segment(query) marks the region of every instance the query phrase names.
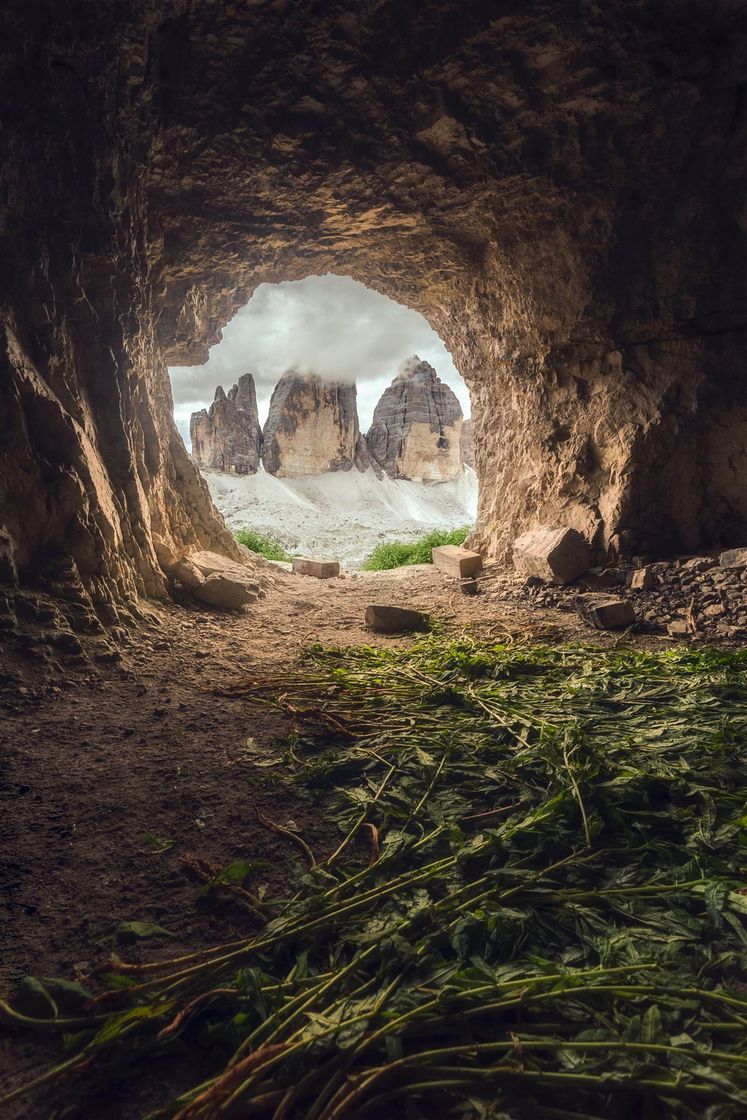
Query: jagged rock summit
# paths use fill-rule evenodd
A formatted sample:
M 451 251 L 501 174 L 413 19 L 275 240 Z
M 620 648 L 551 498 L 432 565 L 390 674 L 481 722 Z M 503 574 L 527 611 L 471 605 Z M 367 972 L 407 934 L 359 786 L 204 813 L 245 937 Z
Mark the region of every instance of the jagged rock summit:
M 207 468 L 244 475 L 257 472 L 259 466 L 262 443 L 262 433 L 259 423 L 255 384 L 252 375 L 247 373 L 226 394 L 221 386 L 217 387 L 214 400 L 209 409 L 203 409 L 190 415 L 190 433 L 193 460 L 199 468 Z
M 360 431 L 357 410 L 357 391 L 354 383 L 326 381 L 316 374 L 291 370 L 284 374 L 274 389 L 264 430 L 262 460 L 266 471 L 280 477 L 294 477 L 349 470 L 354 466 L 364 471 L 371 463 Z
M 439 377 L 432 366 L 415 355 L 403 362 L 396 377 L 378 402 L 366 440 L 371 457 L 389 477 L 431 482 L 445 481 L 457 477 L 462 469 L 460 442 L 463 414 L 456 395 Z

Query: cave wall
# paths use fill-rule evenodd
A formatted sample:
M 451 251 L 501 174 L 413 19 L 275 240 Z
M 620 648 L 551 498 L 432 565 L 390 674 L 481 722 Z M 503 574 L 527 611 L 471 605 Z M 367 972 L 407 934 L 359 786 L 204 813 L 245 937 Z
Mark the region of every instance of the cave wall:
M 202 362 L 227 321 L 258 284 L 331 271 L 350 275 L 423 312 L 447 343 L 472 391 L 480 497 L 478 540 L 501 556 L 519 530 L 544 522 L 575 524 L 605 552 L 658 551 L 747 541 L 744 343 L 745 315 L 745 14 L 736 0 L 543 0 L 338 2 L 137 0 L 39 3 L 4 9 L 0 85 L 6 108 L 6 157 L 0 170 L 3 253 L 0 259 L 0 522 L 11 534 L 23 579 L 39 579 L 50 557 L 68 556 L 101 600 L 164 594 L 163 570 L 176 553 L 197 545 L 236 552 L 174 427 L 165 363 Z

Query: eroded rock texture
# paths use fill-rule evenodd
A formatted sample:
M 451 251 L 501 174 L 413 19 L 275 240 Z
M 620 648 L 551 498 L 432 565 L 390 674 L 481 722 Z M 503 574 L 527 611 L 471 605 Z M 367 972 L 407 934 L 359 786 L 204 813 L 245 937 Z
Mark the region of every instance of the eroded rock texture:
M 259 423 L 255 384 L 251 374 L 244 374 L 226 395 L 221 385 L 217 387 L 214 400 L 209 409 L 204 409 L 192 414 L 190 421 L 190 435 L 193 461 L 200 467 L 241 474 L 256 473 L 259 467 L 262 443 L 262 431 Z
M 475 465 L 474 432 L 473 420 L 470 418 L 463 421 L 460 439 L 460 447 L 462 462 L 464 465 L 474 469 Z
M 355 465 L 362 470 L 368 465 L 367 453 L 359 429 L 356 386 L 351 383 L 325 381 L 317 375 L 289 371 L 280 379 L 272 394 L 268 416 L 263 432 L 262 461 L 268 473 L 282 477 L 296 477 L 350 469 Z
M 535 1 L 381 0 L 377 4 L 123 0 L 118 4 L 40 1 L 4 7 L 0 78 L 4 115 L 1 209 L 0 522 L 11 537 L 19 578 L 32 581 L 53 556 L 69 557 L 97 597 L 119 599 L 163 592 L 162 564 L 183 547 L 234 548 L 173 425 L 165 363 L 201 362 L 223 326 L 259 283 L 331 271 L 348 274 L 423 312 L 444 338 L 472 392 L 480 492 L 479 539 L 500 555 L 521 530 L 541 524 L 573 525 L 609 553 L 747 540 L 745 324 L 745 15 L 733 0 L 540 0 Z
M 461 446 L 462 411 L 454 392 L 441 381 L 433 367 L 415 356 L 404 362 L 392 383 L 385 391 L 375 408 L 371 427 L 366 435 L 366 443 L 372 458 L 389 477 L 431 482 L 445 481 L 459 475 L 462 469 Z

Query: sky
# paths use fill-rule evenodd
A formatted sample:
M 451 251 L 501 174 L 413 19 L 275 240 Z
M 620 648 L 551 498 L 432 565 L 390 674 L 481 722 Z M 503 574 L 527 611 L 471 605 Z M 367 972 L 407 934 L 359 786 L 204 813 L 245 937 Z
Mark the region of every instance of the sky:
M 360 425 L 364 433 L 369 427 L 375 405 L 405 359 L 416 354 L 431 365 L 458 396 L 465 416 L 471 413 L 469 394 L 445 346 L 422 315 L 347 277 L 328 274 L 299 281 L 260 285 L 249 301 L 225 328 L 221 342 L 212 347 L 205 365 L 170 368 L 177 424 L 189 448 L 189 422 L 191 413 L 210 404 L 219 383 L 227 392 L 243 373 L 253 373 L 256 382 L 260 422 L 265 423 L 271 392 L 282 373 L 294 368 L 333 380 L 353 381 L 357 384 Z

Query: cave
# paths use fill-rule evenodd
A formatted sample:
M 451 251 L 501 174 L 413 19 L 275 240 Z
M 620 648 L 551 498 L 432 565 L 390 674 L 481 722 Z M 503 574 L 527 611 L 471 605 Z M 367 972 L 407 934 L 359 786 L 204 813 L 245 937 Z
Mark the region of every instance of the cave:
M 268 916 L 249 875 L 263 862 L 273 887 L 331 881 L 355 849 L 360 884 L 400 842 L 367 816 L 344 817 L 342 842 L 327 805 L 313 809 L 295 787 L 280 795 L 272 784 L 297 762 L 298 720 L 321 753 L 355 735 L 354 716 L 337 702 L 348 665 L 308 650 L 357 643 L 357 658 L 409 657 L 401 638 L 371 637 L 362 609 L 402 608 L 438 611 L 457 653 L 434 666 L 417 645 L 399 687 L 405 708 L 396 712 L 406 728 L 414 713 L 440 704 L 456 727 L 438 759 L 417 743 L 428 782 L 392 814 L 404 828 L 428 808 L 491 660 L 490 689 L 508 680 L 524 693 L 557 654 L 510 651 L 524 642 L 587 641 L 590 617 L 601 647 L 586 662 L 571 651 L 557 673 L 573 672 L 580 696 L 597 656 L 602 728 L 643 689 L 661 742 L 724 707 L 724 722 L 707 724 L 720 845 L 736 835 L 727 806 L 744 793 L 743 648 L 747 635 L 747 18 L 742 0 L 81 0 L 8 4 L 2 13 L 0 87 L 5 108 L 0 172 L 0 790 L 17 811 L 0 819 L 0 868 L 11 922 L 0 923 L 0 1026 L 77 1026 L 138 988 L 125 972 L 156 968 L 140 938 L 171 936 L 175 960 L 213 961 L 206 946 L 232 945 L 241 922 Z M 447 345 L 472 399 L 479 511 L 466 551 L 477 556 L 485 577 L 440 582 L 438 573 L 419 571 L 411 582 L 281 581 L 281 576 L 240 546 L 216 509 L 175 425 L 168 367 L 203 364 L 226 326 L 259 286 L 331 273 L 348 276 L 421 313 Z M 708 862 L 706 830 L 686 832 L 694 798 L 663 767 L 615 805 L 607 757 L 628 743 L 627 731 L 582 743 L 570 729 L 543 781 L 511 769 L 530 802 L 542 784 L 559 792 L 558 848 L 597 857 L 595 829 L 637 816 L 641 834 L 620 836 L 610 865 L 645 846 L 651 821 L 661 824 L 648 849 L 655 860 L 672 837 L 705 866 L 677 862 L 678 884 L 698 880 L 687 905 L 670 883 L 680 928 L 718 991 L 743 992 L 729 971 L 741 950 L 741 881 Z M 144 1095 L 82 1084 L 99 1066 L 86 1052 L 75 1073 L 81 1116 L 137 1120 L 166 1103 L 174 1117 L 249 1115 L 229 1108 L 238 1071 L 259 1079 L 262 1116 L 384 1116 L 396 1098 L 392 1070 L 411 1085 L 424 1115 L 451 1115 L 402 1056 L 395 1038 L 381 1060 L 382 1090 L 357 1111 L 367 1081 L 349 1082 L 343 1059 L 309 1114 L 302 1094 L 318 1073 L 264 1082 L 249 1061 L 282 1057 L 269 1041 L 248 1057 L 243 1039 L 212 1095 L 173 1103 L 192 1084 L 183 1068 Z M 714 1115 L 737 1118 L 747 1106 L 741 1075 L 697 1079 L 714 1045 L 720 1063 L 732 1044 L 717 1022 L 685 1084 L 605 1078 L 567 1090 L 568 1065 L 547 1073 L 548 1093 L 532 1115 Z M 529 532 L 576 534 L 592 568 L 586 584 L 516 577 L 514 543 Z M 471 834 L 451 868 L 479 865 L 460 891 L 485 882 L 496 816 L 515 811 L 508 794 L 460 803 L 456 829 Z M 117 995 L 26 984 L 24 1012 L 5 988 L 38 967 L 69 975 L 102 948 L 122 971 Z M 685 1021 L 628 1007 L 627 1049 L 688 1047 Z M 501 1038 L 509 1064 L 479 1067 L 505 1091 L 531 1083 L 531 1055 L 542 1047 L 518 1034 L 523 1008 Z M 217 557 L 252 586 L 237 603 L 189 595 L 207 581 L 198 557 Z M 611 638 L 593 606 L 574 612 L 575 593 L 622 589 L 632 602 Z M 229 918 L 200 927 L 179 859 Z M 469 961 L 476 918 L 449 914 L 452 957 Z M 581 915 L 574 952 L 547 955 L 564 969 L 579 965 L 592 934 Z M 465 1107 L 466 1066 L 444 1065 L 442 1088 Z M 197 1005 L 169 1003 L 158 1030 L 179 1033 Z M 410 909 L 439 933 L 449 893 Z M 664 640 L 710 640 L 727 651 L 652 652 Z M 511 731 L 511 768 L 545 722 Z M 387 770 L 361 785 L 375 810 L 389 795 Z M 262 709 L 270 677 L 288 682 L 288 705 Z M 511 722 L 494 699 L 479 700 L 498 739 Z M 0 1080 L 0 1101 L 26 1112 L 26 1088 Z M 571 868 L 588 897 L 599 887 L 587 875 L 587 855 Z M 248 966 L 240 976 L 241 995 L 269 986 Z M 322 658 L 311 685 L 300 683 L 302 656 Z M 492 948 L 519 910 L 494 914 Z M 391 942 L 408 968 L 433 958 Z M 546 693 L 558 726 L 566 718 L 552 678 Z M 214 1078 L 208 1046 L 192 1070 Z M 473 781 L 496 781 L 500 766 L 484 766 Z M 136 960 L 122 964 L 119 947 L 138 942 Z M 555 937 L 572 906 L 544 924 Z M 272 973 L 272 993 L 292 982 Z
M 740 13 L 732 4 L 581 7 L 542 3 L 523 13 L 512 4 L 375 6 L 359 21 L 343 6 L 211 5 L 198 13 L 177 4 L 163 19 L 146 4 L 91 11 L 80 5 L 9 12 L 3 90 L 9 107 L 4 183 L 2 516 L 5 550 L 24 581 L 43 578 L 51 559 L 71 558 L 95 603 L 122 604 L 165 594 L 164 567 L 180 549 L 200 544 L 233 554 L 233 547 L 175 437 L 165 365 L 198 362 L 257 284 L 332 270 L 352 276 L 424 313 L 449 346 L 474 400 L 481 501 L 477 538 L 493 555 L 504 556 L 520 530 L 550 521 L 581 529 L 602 555 L 685 550 L 716 543 L 738 544 L 744 531 L 743 220 L 744 128 Z M 490 453 L 500 434 L 503 456 Z

